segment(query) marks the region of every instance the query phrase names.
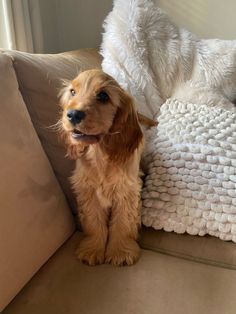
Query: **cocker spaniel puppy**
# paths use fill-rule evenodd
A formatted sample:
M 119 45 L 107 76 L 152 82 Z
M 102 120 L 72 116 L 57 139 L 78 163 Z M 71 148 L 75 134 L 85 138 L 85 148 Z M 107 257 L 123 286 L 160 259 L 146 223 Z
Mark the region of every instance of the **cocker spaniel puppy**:
M 90 265 L 105 263 L 110 263 L 114 265 L 131 265 L 139 259 L 140 250 L 136 241 L 138 236 L 138 230 L 140 223 L 140 197 L 141 181 L 139 177 L 139 167 L 141 154 L 143 147 L 143 135 L 132 98 L 122 89 L 114 79 L 100 70 L 88 70 L 80 74 L 63 91 L 61 101 L 63 112 L 61 122 L 64 136 L 67 147 L 67 152 L 70 157 L 77 160 L 76 168 L 72 177 L 73 188 L 77 196 L 78 212 L 84 235 L 76 253 L 79 260 Z M 145 124 L 153 125 L 151 121 L 140 115 L 140 121 Z

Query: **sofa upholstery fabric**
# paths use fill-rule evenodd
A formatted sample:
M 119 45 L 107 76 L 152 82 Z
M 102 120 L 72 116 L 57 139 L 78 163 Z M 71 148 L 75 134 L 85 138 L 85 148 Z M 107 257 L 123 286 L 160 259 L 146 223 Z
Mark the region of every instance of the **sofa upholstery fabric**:
M 0 310 L 11 300 L 64 241 L 70 236 L 74 229 L 74 223 L 69 208 L 38 138 L 31 121 L 19 89 L 11 58 L 4 54 L 0 53 L 0 141 L 1 145 L 0 162 L 0 259 Z
M 143 249 L 150 250 L 169 255 L 181 258 L 199 262 L 207 264 L 224 268 L 232 269 L 236 270 L 236 245 L 230 241 L 226 242 L 214 237 L 208 236 L 192 236 L 188 234 L 177 234 L 173 232 L 166 232 L 162 230 L 157 230 L 150 228 L 142 227 L 139 242 Z
M 63 85 L 63 80 L 71 80 L 82 71 L 87 69 L 100 67 L 101 59 L 100 55 L 93 49 L 82 50 L 58 54 L 32 54 L 15 51 L 3 51 L 12 58 L 14 68 L 16 72 L 22 95 L 25 102 L 34 126 L 55 173 L 70 204 L 74 211 L 76 207 L 75 199 L 70 187 L 69 178 L 74 167 L 74 162 L 65 157 L 65 151 L 63 143 L 58 138 L 58 133 L 50 127 L 56 123 L 60 116 L 60 111 L 58 94 Z
M 206 265 L 168 256 L 147 250 L 142 250 L 140 260 L 136 265 L 129 267 L 115 267 L 108 265 L 92 267 L 81 264 L 74 258 L 74 250 L 79 241 L 79 235 L 75 234 L 50 260 L 21 292 L 3 313 L 4 314 L 112 314 L 188 314 L 235 314 L 236 301 L 235 297 L 236 281 L 236 273 L 231 270 Z

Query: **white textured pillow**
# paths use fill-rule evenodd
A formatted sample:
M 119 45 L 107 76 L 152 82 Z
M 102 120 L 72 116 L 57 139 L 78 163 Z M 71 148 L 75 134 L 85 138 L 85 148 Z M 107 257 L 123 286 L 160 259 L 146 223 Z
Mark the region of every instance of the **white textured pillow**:
M 180 233 L 186 232 L 193 235 L 202 235 L 209 234 L 225 240 L 231 240 L 236 242 L 236 113 L 234 109 L 230 111 L 220 108 L 202 105 L 186 104 L 181 103 L 176 100 L 169 100 L 161 107 L 161 113 L 158 119 L 159 123 L 158 127 L 152 130 L 149 139 L 145 158 L 148 174 L 145 180 L 142 196 L 143 200 L 142 215 L 143 224 L 158 229 Z

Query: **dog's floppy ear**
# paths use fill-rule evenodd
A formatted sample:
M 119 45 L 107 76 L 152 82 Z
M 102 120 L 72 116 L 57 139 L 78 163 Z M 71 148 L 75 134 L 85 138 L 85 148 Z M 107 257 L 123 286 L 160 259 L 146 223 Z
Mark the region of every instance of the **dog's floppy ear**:
M 120 104 L 114 117 L 112 126 L 108 134 L 104 136 L 101 144 L 102 148 L 106 153 L 111 161 L 118 162 L 125 162 L 133 153 L 139 146 L 143 139 L 143 135 L 138 119 L 137 112 L 136 112 L 132 98 L 126 93 L 122 89 L 120 92 Z

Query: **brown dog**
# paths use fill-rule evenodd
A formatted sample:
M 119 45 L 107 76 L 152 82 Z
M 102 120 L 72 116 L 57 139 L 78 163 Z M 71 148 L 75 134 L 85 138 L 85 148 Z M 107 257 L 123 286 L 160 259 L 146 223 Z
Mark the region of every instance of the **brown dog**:
M 63 91 L 61 101 L 63 112 L 61 123 L 65 140 L 67 145 L 68 154 L 72 159 L 77 159 L 76 168 L 72 177 L 73 188 L 77 196 L 79 216 L 84 233 L 84 237 L 80 243 L 76 253 L 79 260 L 91 265 L 100 264 L 105 262 L 115 265 L 130 265 L 138 261 L 140 250 L 136 241 L 138 236 L 138 228 L 140 224 L 140 215 L 139 211 L 141 182 L 139 175 L 139 167 L 143 143 L 143 135 L 132 98 L 124 91 L 112 77 L 99 70 L 89 70 L 82 73 L 69 84 Z M 155 125 L 152 121 L 140 115 L 141 122 L 149 126 Z

